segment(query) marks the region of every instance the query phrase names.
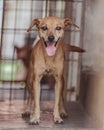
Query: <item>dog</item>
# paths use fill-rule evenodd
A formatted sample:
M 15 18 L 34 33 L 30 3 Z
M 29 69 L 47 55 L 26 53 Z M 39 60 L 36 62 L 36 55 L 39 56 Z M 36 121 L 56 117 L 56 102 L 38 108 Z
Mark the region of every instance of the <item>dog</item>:
M 30 111 L 32 102 L 34 102 L 34 111 L 30 119 L 30 124 L 33 125 L 39 124 L 40 120 L 40 82 L 43 76 L 47 75 L 50 76 L 52 75 L 54 77 L 55 81 L 55 99 L 53 115 L 54 117 L 54 122 L 58 124 L 63 123 L 63 117 L 67 117 L 67 114 L 65 110 L 64 103 L 63 91 L 64 87 L 64 78 L 63 74 L 64 68 L 64 57 L 65 59 L 64 52 L 67 51 L 76 51 L 76 49 L 77 48 L 78 49 L 77 51 L 80 52 L 84 52 L 84 50 L 80 48 L 77 47 L 64 44 L 62 40 L 64 35 L 64 31 L 67 26 L 70 25 L 78 28 L 78 26 L 72 22 L 72 20 L 68 18 L 64 19 L 59 19 L 61 18 L 49 16 L 42 19 L 34 19 L 31 24 L 27 31 L 29 32 L 34 25 L 37 27 L 39 35 L 39 39 L 36 44 L 32 49 L 30 58 L 28 75 L 27 78 L 27 83 L 29 95 L 27 108 L 25 112 L 22 115 L 23 118 L 26 117 L 30 116 Z

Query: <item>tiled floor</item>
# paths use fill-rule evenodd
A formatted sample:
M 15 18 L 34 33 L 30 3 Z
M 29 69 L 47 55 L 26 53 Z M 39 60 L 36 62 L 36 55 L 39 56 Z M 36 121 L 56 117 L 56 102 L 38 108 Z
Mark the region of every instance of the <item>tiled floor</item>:
M 10 130 L 33 130 L 35 128 L 37 130 L 42 130 L 40 129 L 48 130 L 46 129 L 59 130 L 61 129 L 66 130 L 93 130 L 98 129 L 95 126 L 95 122 L 86 114 L 81 106 L 78 102 L 71 102 L 67 104 L 68 118 L 64 120 L 64 124 L 57 125 L 53 123 L 53 119 L 52 112 L 53 103 L 51 102 L 45 102 L 41 103 L 41 109 L 42 107 L 41 116 L 41 120 L 40 125 L 36 126 L 30 126 L 28 123 L 28 121 L 26 121 L 21 118 L 21 114 L 23 111 L 25 105 L 24 101 L 18 100 L 13 100 L 11 103 L 11 105 L 9 101 L 4 101 L 0 102 L 0 130 L 5 130 L 3 129 Z

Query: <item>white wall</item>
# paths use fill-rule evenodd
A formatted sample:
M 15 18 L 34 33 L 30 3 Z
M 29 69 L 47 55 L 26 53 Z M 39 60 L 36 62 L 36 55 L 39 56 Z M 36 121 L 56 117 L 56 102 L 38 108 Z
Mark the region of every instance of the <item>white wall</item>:
M 83 56 L 82 60 L 83 62 L 81 84 L 81 89 L 80 91 L 81 95 L 81 99 L 86 109 L 91 116 L 95 119 L 104 127 L 104 0 L 96 0 L 94 1 L 90 0 L 86 0 L 86 7 L 85 18 L 85 22 L 84 41 L 84 48 L 86 49 L 86 53 Z

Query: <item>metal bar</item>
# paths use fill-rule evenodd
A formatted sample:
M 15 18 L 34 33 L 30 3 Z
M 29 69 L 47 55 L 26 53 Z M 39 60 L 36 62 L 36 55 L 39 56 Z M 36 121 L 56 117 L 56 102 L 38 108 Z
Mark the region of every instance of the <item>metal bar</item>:
M 19 29 L 7 28 L 3 28 L 3 29 L 0 29 L 1 30 L 2 30 L 3 34 L 5 31 L 11 32 L 9 31 L 14 31 L 18 32 L 19 31 L 23 32 L 27 30 L 23 28 Z M 68 29 L 64 30 L 67 32 L 67 31 L 74 32 L 80 32 L 80 30 Z M 36 29 L 31 29 L 31 33 L 33 31 L 39 31 Z
M 77 62 L 79 60 L 75 59 L 65 59 L 65 62 L 71 62 L 69 61 Z M 1 59 L 1 61 L 4 60 L 13 60 L 11 59 Z M 17 59 L 14 59 L 15 62 Z
M 33 3 L 34 0 L 31 0 L 31 17 L 30 18 L 31 19 L 31 22 L 33 20 L 33 10 L 34 10 Z M 26 87 L 24 88 L 24 102 L 26 100 L 26 97 L 27 97 L 27 90 Z M 27 43 L 29 43 L 31 37 L 30 33 L 28 34 L 28 42 Z M 26 29 L 24 29 L 24 31 L 26 31 Z M 37 29 L 35 30 L 36 31 Z M 17 29 L 16 29 L 17 30 Z M 23 29 L 22 30 L 23 30 Z M 19 30 L 20 31 L 20 30 Z M 28 48 L 27 48 L 28 49 Z M 27 84 L 26 85 L 27 85 Z
M 75 88 L 76 87 L 70 86 L 71 87 L 66 89 L 68 93 L 69 92 L 75 92 L 76 91 Z M 50 89 L 46 88 L 41 88 L 41 90 L 48 91 L 52 91 Z M 53 88 L 54 88 L 54 87 L 53 86 Z M 53 90 L 53 89 L 52 88 L 52 90 Z
M 81 20 L 82 18 L 81 25 L 82 27 L 80 35 L 80 45 L 83 49 L 83 44 L 84 40 L 83 42 L 84 38 L 84 25 L 85 21 L 83 20 L 85 20 L 85 16 L 86 4 L 86 0 L 84 0 L 82 4 L 82 16 Z M 78 76 L 76 77 L 78 77 L 77 81 L 78 85 L 77 90 L 77 97 L 79 97 L 80 85 L 80 81 L 81 77 L 79 76 L 81 76 L 82 64 L 82 55 L 80 55 L 79 58 L 78 66 L 78 70 L 79 70 L 77 74 Z M 78 98 L 77 99 L 78 101 Z
M 1 40 L 0 43 L 1 41 L 0 46 L 0 59 L 1 59 L 2 47 L 3 36 L 3 32 L 4 20 L 4 2 L 3 0 L 3 5 L 2 18 L 2 28 L 0 29 L 1 33 Z
M 0 46 L 0 61 L 1 63 L 2 51 L 2 46 L 3 36 L 3 32 L 4 20 L 4 2 L 3 0 L 3 5 L 2 18 L 2 24 L 1 35 L 1 39 L 0 43 L 1 41 Z M 1 77 L 1 66 L 0 68 L 0 79 Z M 2 85 L 3 85 L 3 84 L 2 83 Z
M 83 2 L 83 0 L 58 0 L 57 1 L 59 1 L 72 2 Z M 40 1 L 46 1 L 44 0 L 37 0 Z M 11 1 L 16 1 L 14 0 L 8 0 Z M 52 0 L 50 1 L 55 1 L 57 0 Z M 31 0 L 27 0 L 25 1 L 29 1 Z M 18 0 L 20 1 L 22 0 Z M 32 0 L 34 1 L 36 0 Z
M 48 0 L 46 0 L 46 5 L 45 16 L 47 16 L 48 12 L 47 14 L 48 10 Z
M 14 42 L 15 40 L 15 34 L 20 34 L 25 32 L 23 31 L 27 31 L 26 30 L 25 28 L 19 28 L 21 29 L 17 28 L 19 29 L 13 28 L 14 29 L 10 28 L 6 28 L 4 27 L 0 29 L 2 32 L 2 36 L 4 32 L 5 33 L 14 33 Z M 44 1 L 43 0 L 35 0 L 31 0 L 31 11 L 30 9 L 31 13 L 31 21 L 33 17 L 33 16 L 34 6 L 33 8 L 33 3 L 34 1 L 38 2 L 39 1 L 43 2 Z M 46 6 L 45 13 L 46 17 L 48 14 L 48 10 L 49 12 L 48 7 L 48 2 L 51 1 L 56 2 L 56 0 L 48 0 L 44 0 L 45 2 L 46 1 Z M 17 6 L 14 10 L 13 8 L 13 11 L 16 11 L 15 18 L 15 25 L 16 27 L 17 19 L 17 11 L 23 11 L 21 10 L 25 11 L 22 9 L 18 9 Z M 70 2 L 84 2 L 81 0 L 57 0 L 58 1 L 62 2 L 60 1 Z M 82 30 L 81 30 L 68 29 L 64 31 L 68 31 L 76 33 L 82 31 Z M 12 96 L 12 89 L 13 91 L 12 83 L 16 81 L 13 81 L 11 84 L 10 95 L 9 100 L 11 101 L 13 97 Z M 71 62 L 69 61 L 74 62 L 78 62 L 78 60 L 72 58 L 70 59 L 66 59 L 65 62 Z M 15 59 L 14 58 L 15 49 L 13 52 L 13 56 L 11 60 L 12 60 L 13 64 Z M 24 91 L 24 101 L 26 98 L 26 88 Z M 30 38 L 31 34 L 29 33 L 27 37 L 28 37 L 28 40 L 30 40 Z M 33 29 L 32 31 L 37 31 L 37 29 Z M 14 0 L 15 1 L 22 1 L 20 0 Z M 9 60 L 7 59 L 2 59 L 5 60 Z M 13 0 L 9 0 L 9 1 L 13 1 Z M 71 89 L 70 87 L 68 91 Z M 58 9 L 55 10 L 58 11 Z M 29 0 L 25 0 L 27 1 Z M 72 4 L 74 3 L 70 3 Z M 41 11 L 40 13 L 42 13 Z M 49 90 L 48 88 L 47 90 Z M 53 9 L 52 10 L 53 12 Z M 6 10 L 5 11 L 6 13 Z M 3 22 L 4 24 L 4 21 Z M 81 45 L 82 47 L 82 44 Z M 78 80 L 79 82 L 79 79 Z
M 11 79 L 12 83 L 11 81 L 10 84 L 10 96 L 9 97 L 10 103 L 11 105 L 12 97 L 12 91 L 13 81 L 12 81 L 13 79 L 13 71 L 14 59 L 15 49 L 15 47 L 13 51 L 12 64 L 12 68 Z
M 15 47 L 13 51 L 12 62 L 12 67 L 11 80 L 13 79 L 13 69 L 14 59 L 15 51 Z M 16 4 L 15 13 L 16 11 L 15 16 L 15 22 L 14 26 L 16 27 L 17 19 L 17 10 L 18 0 L 16 0 Z M 9 96 L 10 103 L 11 105 L 12 95 L 12 90 L 13 82 L 10 82 L 10 98 Z M 14 45 L 15 40 L 15 36 L 16 32 L 14 29 L 14 34 L 13 43 Z

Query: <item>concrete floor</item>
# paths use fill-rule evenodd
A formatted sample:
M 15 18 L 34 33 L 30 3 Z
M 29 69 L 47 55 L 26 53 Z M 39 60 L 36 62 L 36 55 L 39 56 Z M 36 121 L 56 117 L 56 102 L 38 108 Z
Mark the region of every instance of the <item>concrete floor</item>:
M 25 104 L 25 102 L 21 100 L 15 100 L 11 101 L 11 103 L 10 105 L 10 101 L 1 101 L 0 104 L 0 130 L 33 130 L 35 127 L 35 130 L 50 130 L 48 129 L 55 130 L 61 130 L 59 129 L 66 130 L 94 130 L 96 129 L 101 130 L 96 126 L 95 125 L 96 123 L 85 113 L 81 105 L 77 102 L 71 102 L 67 104 L 67 108 L 68 116 L 69 116 L 68 118 L 64 120 L 64 124 L 57 125 L 53 123 L 53 119 L 52 112 L 53 102 L 49 101 L 50 102 L 45 102 L 41 103 L 41 109 L 42 107 L 41 114 L 41 121 L 39 125 L 37 126 L 30 126 L 26 121 L 21 118 L 21 114 L 23 111 Z

